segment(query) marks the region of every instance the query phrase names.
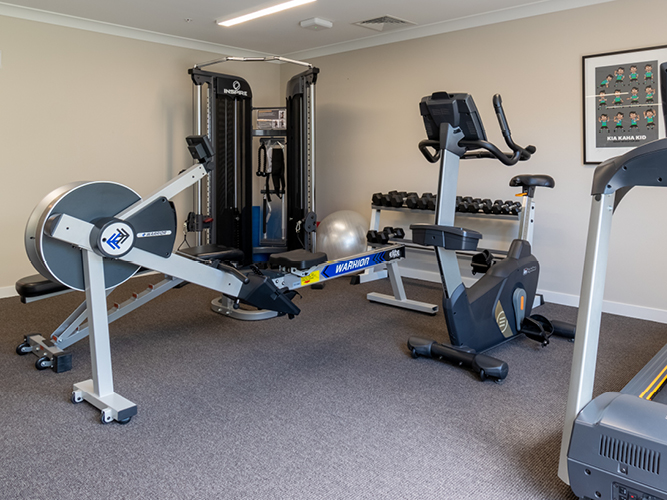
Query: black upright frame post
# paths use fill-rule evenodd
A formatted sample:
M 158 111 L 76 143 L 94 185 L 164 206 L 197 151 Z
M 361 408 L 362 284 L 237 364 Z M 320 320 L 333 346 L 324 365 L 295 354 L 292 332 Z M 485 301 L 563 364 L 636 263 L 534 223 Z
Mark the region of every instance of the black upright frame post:
M 209 214 L 213 219 L 206 243 L 238 248 L 244 252 L 244 265 L 252 261 L 252 91 L 247 81 L 240 77 L 204 71 L 193 67 L 189 72 L 195 85 L 208 85 L 207 117 L 208 131 L 215 153 L 213 169 L 209 175 L 207 194 L 208 201 L 207 206 Z
M 315 139 L 314 134 L 314 88 L 319 72 L 319 68 L 311 68 L 306 71 L 295 76 L 288 81 L 286 94 L 287 122 L 287 163 L 286 167 L 287 227 L 287 234 L 286 238 L 288 250 L 303 248 L 313 251 L 312 236 L 305 232 L 302 223 L 308 214 L 315 211 L 314 144 Z

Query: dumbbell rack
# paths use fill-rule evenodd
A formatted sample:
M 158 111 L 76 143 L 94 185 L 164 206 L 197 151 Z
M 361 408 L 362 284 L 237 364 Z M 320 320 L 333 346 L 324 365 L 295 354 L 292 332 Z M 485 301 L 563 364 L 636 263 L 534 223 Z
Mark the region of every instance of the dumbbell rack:
M 439 272 L 402 266 L 399 268 L 397 264 L 390 274 L 385 266 L 378 266 L 366 270 L 359 277 L 359 283 L 365 283 L 389 277 L 390 279 L 394 296 L 373 292 L 367 294 L 367 299 L 371 301 L 431 314 L 436 314 L 440 308 L 436 305 L 407 299 L 402 280 L 403 277 L 436 283 L 441 283 L 441 278 Z M 392 207 L 371 204 L 371 213 L 370 230 L 380 231 L 380 219 L 382 211 L 389 211 L 428 215 L 434 217 L 434 211 L 401 207 Z M 478 213 L 456 212 L 456 217 L 482 218 L 496 220 L 521 221 L 520 217 L 516 215 Z M 523 234 L 523 238 L 532 244 L 533 235 L 534 217 L 528 218 L 527 227 L 519 228 L 519 234 Z M 434 253 L 434 249 L 415 244 L 408 240 L 399 240 L 409 249 Z M 495 256 L 507 256 L 507 250 L 487 249 Z M 456 252 L 461 258 L 470 258 L 482 248 L 475 252 Z M 542 297 L 537 295 L 535 306 L 542 304 Z M 535 204 L 532 200 L 530 209 L 533 215 L 535 210 Z

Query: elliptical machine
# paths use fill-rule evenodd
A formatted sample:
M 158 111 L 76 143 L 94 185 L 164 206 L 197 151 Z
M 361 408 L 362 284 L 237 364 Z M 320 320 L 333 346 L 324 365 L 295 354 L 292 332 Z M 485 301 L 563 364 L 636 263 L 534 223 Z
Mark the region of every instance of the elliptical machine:
M 444 360 L 473 369 L 483 379 L 503 380 L 508 375 L 508 366 L 505 362 L 482 353 L 522 334 L 546 346 L 552 333 L 574 338 L 574 326 L 561 322 L 552 322 L 540 315 L 531 316 L 539 275 L 539 261 L 532 255 L 530 243 L 523 239 L 532 217 L 533 199 L 537 187 L 554 188 L 554 179 L 546 175 L 519 175 L 512 178 L 509 185 L 523 188 L 519 238 L 512 242 L 506 258 L 491 266 L 481 278 L 467 289 L 463 284 L 457 259 L 456 251 L 475 251 L 482 236 L 479 232 L 454 226 L 457 181 L 460 159 L 477 158 L 494 158 L 509 166 L 530 158 L 536 150 L 535 146 L 519 147 L 512 139 L 499 94 L 493 96 L 493 104 L 504 139 L 512 152 L 504 153 L 495 145 L 487 141 L 485 131 L 472 97 L 468 94 L 452 94 L 437 92 L 420 100 L 420 112 L 423 117 L 428 139 L 420 142 L 419 149 L 430 163 L 440 162 L 440 169 L 435 224 L 414 224 L 410 226 L 414 243 L 435 247 L 444 292 L 443 309 L 451 345 L 441 344 L 415 336 L 409 338 L 408 347 L 414 357 L 424 356 Z

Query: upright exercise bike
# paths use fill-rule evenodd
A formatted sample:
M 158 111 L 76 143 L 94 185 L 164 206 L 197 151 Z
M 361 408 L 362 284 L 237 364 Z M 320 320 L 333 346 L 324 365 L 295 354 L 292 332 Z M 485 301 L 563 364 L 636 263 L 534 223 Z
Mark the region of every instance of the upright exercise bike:
M 482 353 L 522 334 L 545 345 L 553 333 L 574 338 L 574 328 L 566 323 L 552 322 L 539 315 L 531 316 L 539 275 L 539 261 L 532 255 L 530 243 L 522 238 L 529 226 L 533 207 L 533 198 L 537 187 L 554 188 L 554 179 L 546 175 L 519 175 L 512 178 L 509 185 L 522 188 L 522 209 L 520 213 L 520 237 L 512 242 L 506 258 L 491 266 L 481 278 L 467 289 L 463 284 L 457 258 L 457 251 L 475 251 L 482 236 L 478 231 L 454 226 L 457 181 L 460 160 L 471 158 L 494 158 L 509 166 L 530 158 L 536 150 L 534 146 L 520 147 L 512 139 L 499 95 L 494 96 L 493 103 L 503 136 L 512 152 L 506 154 L 487 140 L 482 122 L 472 98 L 469 94 L 451 94 L 439 92 L 423 98 L 420 104 L 428 139 L 420 142 L 419 149 L 430 163 L 440 162 L 440 169 L 435 224 L 414 224 L 410 226 L 414 243 L 435 247 L 444 290 L 443 309 L 451 344 L 447 345 L 413 336 L 408 341 L 408 347 L 414 357 L 424 356 L 442 359 L 473 369 L 484 379 L 502 380 L 508 375 L 508 367 L 505 362 Z

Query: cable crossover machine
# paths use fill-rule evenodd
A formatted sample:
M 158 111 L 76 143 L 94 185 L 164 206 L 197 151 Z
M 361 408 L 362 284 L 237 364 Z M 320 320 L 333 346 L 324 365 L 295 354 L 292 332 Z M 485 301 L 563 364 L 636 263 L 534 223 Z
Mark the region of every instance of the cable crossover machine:
M 210 136 L 215 156 L 213 171 L 195 187 L 195 212 L 188 215 L 188 230 L 196 232 L 196 247 L 191 251 L 198 253 L 207 249 L 206 245 L 220 245 L 241 249 L 244 254 L 243 265 L 248 265 L 258 256 L 296 249 L 314 250 L 316 238 L 315 185 L 315 88 L 320 70 L 309 63 L 277 56 L 263 57 L 238 57 L 229 56 L 196 65 L 189 70 L 196 96 L 194 111 L 195 134 Z M 245 79 L 203 69 L 226 62 L 281 62 L 308 68 L 287 82 L 285 107 L 271 108 L 253 107 L 251 87 Z M 260 140 L 257 176 L 267 180 L 260 192 L 262 203 L 258 214 L 261 237 L 253 244 L 253 167 L 253 138 Z M 212 301 L 211 307 L 216 312 L 239 319 L 265 319 L 276 315 L 270 311 L 251 311 L 239 308 L 238 304 L 223 296 Z M 272 171 L 267 173 L 266 162 L 271 162 Z M 273 179 L 273 190 L 268 186 Z

